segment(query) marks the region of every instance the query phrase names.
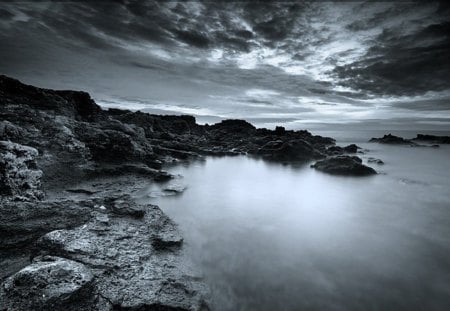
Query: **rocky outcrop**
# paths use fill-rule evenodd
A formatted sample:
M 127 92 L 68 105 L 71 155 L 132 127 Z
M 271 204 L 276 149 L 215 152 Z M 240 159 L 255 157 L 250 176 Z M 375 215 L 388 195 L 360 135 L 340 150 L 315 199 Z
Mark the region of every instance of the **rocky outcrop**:
M 278 140 L 269 142 L 265 144 L 257 150 L 256 154 L 270 160 L 281 161 L 304 161 L 312 159 L 322 158 L 325 156 L 316 150 L 314 148 L 311 144 L 303 140 L 299 139 L 298 140 L 286 141 Z
M 35 160 L 38 155 L 38 151 L 34 148 L 7 141 L 0 141 L 0 195 L 15 198 L 34 199 L 43 197 L 43 193 L 40 189 L 41 183 L 42 171 L 38 169 Z
M 310 167 L 329 174 L 338 175 L 359 176 L 363 176 L 376 174 L 376 171 L 372 168 L 362 164 L 362 160 L 358 157 L 354 156 L 338 156 L 334 157 L 331 157 L 317 162 Z
M 401 137 L 390 134 L 386 134 L 388 135 L 385 135 L 381 138 L 372 138 L 368 141 L 371 142 L 375 142 L 385 144 L 392 144 L 409 145 L 413 146 L 416 145 L 415 143 L 410 140 L 405 139 Z
M 417 134 L 416 138 L 412 139 L 415 141 L 425 142 L 435 144 L 450 144 L 450 136 L 441 136 L 431 135 L 421 134 Z

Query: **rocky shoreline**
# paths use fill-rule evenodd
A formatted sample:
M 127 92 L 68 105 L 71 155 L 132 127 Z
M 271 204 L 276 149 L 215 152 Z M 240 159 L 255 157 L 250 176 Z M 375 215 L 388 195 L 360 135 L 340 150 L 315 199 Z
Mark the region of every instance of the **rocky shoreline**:
M 247 155 L 284 163 L 318 161 L 311 167 L 329 174 L 360 176 L 376 174 L 375 170 L 363 164 L 357 155 L 359 147 L 353 144 L 345 147 L 336 146 L 335 139 L 313 135 L 306 130 L 294 131 L 279 127 L 274 130 L 257 128 L 243 120 L 226 120 L 213 125 L 199 125 L 193 116 L 163 116 L 117 109 L 102 110 L 86 92 L 49 90 L 27 85 L 6 76 L 0 76 L 0 282 L 0 310 L 209 310 L 208 288 L 203 284 L 200 273 L 192 270 L 183 250 L 183 239 L 176 224 L 156 206 L 137 204 L 133 196 L 144 184 L 165 182 L 172 179 L 172 175 L 162 169 L 166 165 L 212 155 L 218 156 Z M 442 138 L 418 136 L 422 140 L 443 142 Z

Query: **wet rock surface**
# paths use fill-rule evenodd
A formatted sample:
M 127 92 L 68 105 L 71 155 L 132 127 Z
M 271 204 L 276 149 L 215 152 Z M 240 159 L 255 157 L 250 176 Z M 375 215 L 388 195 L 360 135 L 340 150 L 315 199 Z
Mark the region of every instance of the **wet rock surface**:
M 363 164 L 361 158 L 354 156 L 337 156 L 335 157 L 331 157 L 317 162 L 310 167 L 312 167 L 320 171 L 330 174 L 337 175 L 360 176 L 364 176 L 377 174 L 374 169 Z

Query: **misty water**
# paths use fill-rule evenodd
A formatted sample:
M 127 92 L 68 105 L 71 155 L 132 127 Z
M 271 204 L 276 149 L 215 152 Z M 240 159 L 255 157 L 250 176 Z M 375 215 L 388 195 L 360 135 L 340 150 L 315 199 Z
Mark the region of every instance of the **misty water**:
M 324 133 L 338 138 L 343 144 L 355 142 L 366 150 L 361 158 L 375 157 L 383 160 L 385 165 L 371 165 L 380 173 L 375 176 L 357 178 L 332 176 L 311 169 L 308 165 L 287 165 L 271 163 L 243 156 L 233 157 L 209 157 L 202 161 L 171 167 L 169 172 L 184 176 L 173 181 L 188 187 L 181 195 L 151 198 L 157 189 L 154 184 L 145 190 L 150 202 L 158 205 L 179 224 L 185 238 L 185 248 L 195 264 L 201 271 L 212 292 L 213 309 L 221 310 L 448 310 L 450 300 L 450 145 L 435 149 L 363 143 L 374 133 Z

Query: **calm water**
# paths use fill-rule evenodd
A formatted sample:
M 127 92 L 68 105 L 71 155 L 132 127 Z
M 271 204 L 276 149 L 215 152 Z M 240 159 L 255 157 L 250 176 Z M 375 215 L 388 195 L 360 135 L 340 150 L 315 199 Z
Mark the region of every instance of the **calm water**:
M 419 148 L 362 143 L 367 137 L 327 133 L 343 141 L 354 142 L 369 150 L 362 158 L 377 157 L 387 163 L 383 166 L 372 165 L 380 174 L 376 176 L 359 178 L 329 176 L 304 166 L 279 165 L 245 157 L 208 158 L 204 161 L 171 168 L 170 172 L 184 176 L 173 182 L 188 186 L 183 195 L 148 198 L 151 203 L 157 204 L 179 224 L 185 236 L 185 246 L 196 265 L 200 268 L 212 290 L 214 308 L 218 310 L 450 310 L 450 146 L 443 146 L 439 149 Z M 144 193 L 151 196 L 158 190 L 152 186 Z

